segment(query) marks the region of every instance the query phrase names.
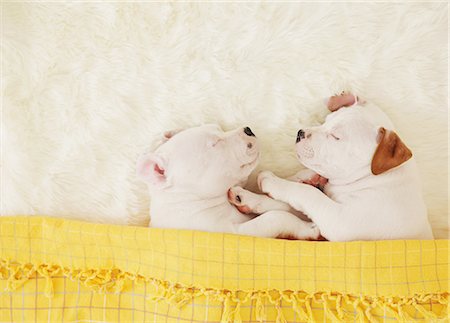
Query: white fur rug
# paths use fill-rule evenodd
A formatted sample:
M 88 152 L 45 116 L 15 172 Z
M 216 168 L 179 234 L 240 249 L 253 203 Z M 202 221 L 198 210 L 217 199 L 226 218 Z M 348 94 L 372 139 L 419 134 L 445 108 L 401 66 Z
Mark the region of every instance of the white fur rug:
M 149 203 L 145 185 L 137 181 L 134 171 L 136 157 L 164 130 L 215 122 L 225 129 L 249 125 L 262 141 L 263 155 L 259 169 L 271 169 L 281 176 L 289 175 L 301 167 L 294 157 L 293 146 L 297 130 L 302 126 L 321 122 L 327 112 L 322 103 L 324 98 L 343 89 L 354 91 L 383 108 L 396 124 L 400 135 L 413 151 L 421 169 L 425 195 L 435 235 L 443 239 L 448 234 L 447 51 L 447 3 L 388 4 L 384 3 L 287 4 L 201 3 L 194 4 L 132 3 L 66 3 L 3 3 L 2 66 L 2 196 L 1 214 L 42 214 L 124 224 L 128 215 L 133 223 L 146 223 Z

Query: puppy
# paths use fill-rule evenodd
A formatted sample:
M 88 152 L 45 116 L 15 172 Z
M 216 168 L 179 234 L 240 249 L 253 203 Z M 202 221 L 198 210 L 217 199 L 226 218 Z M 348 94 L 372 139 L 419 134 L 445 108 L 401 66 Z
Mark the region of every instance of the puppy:
M 137 163 L 137 174 L 149 187 L 151 198 L 151 227 L 184 229 L 231 233 L 271 238 L 280 237 L 288 237 L 298 239 L 316 239 L 319 235 L 319 230 L 314 223 L 303 221 L 294 215 L 284 210 L 268 211 L 257 217 L 240 212 L 228 202 L 229 188 L 238 185 L 242 185 L 256 166 L 259 158 L 258 141 L 249 127 L 223 132 L 217 125 L 206 125 L 175 132 L 167 132 L 162 144 L 152 153 L 142 156 Z
M 258 185 L 263 192 L 299 211 L 303 212 L 319 226 L 322 236 L 331 241 L 394 239 L 432 239 L 433 237 L 422 195 L 418 170 L 410 151 L 395 132 L 391 121 L 376 105 L 367 103 L 361 104 L 356 96 L 346 93 L 330 98 L 328 108 L 334 112 L 328 115 L 323 125 L 299 130 L 297 134 L 296 147 L 297 156 L 302 164 L 309 168 L 300 172 L 289 181 L 279 178 L 269 171 L 261 172 L 258 177 Z M 249 209 L 268 198 L 240 189 L 240 207 L 250 201 Z M 323 185 L 323 192 L 303 182 L 309 182 L 318 186 Z

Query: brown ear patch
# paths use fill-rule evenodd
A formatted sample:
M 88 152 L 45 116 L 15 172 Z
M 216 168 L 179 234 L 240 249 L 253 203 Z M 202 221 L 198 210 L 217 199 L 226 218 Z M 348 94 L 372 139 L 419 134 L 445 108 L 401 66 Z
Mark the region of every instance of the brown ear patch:
M 396 133 L 392 131 L 386 130 L 385 128 L 381 127 L 378 134 L 377 141 L 379 141 L 379 144 L 374 154 L 371 165 L 371 170 L 374 175 L 378 175 L 400 165 L 408 160 L 412 157 L 412 153 L 408 147 L 404 144 Z

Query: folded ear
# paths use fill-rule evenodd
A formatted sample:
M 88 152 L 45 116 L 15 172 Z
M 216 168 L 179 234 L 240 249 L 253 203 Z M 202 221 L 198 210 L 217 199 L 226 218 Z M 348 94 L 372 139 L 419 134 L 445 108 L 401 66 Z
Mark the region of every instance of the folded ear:
M 165 172 L 166 170 L 166 164 L 162 158 L 155 154 L 152 153 L 141 156 L 138 160 L 137 165 L 137 169 L 136 173 L 138 177 L 149 185 L 157 189 L 161 189 L 167 186 L 167 180 Z
M 176 129 L 174 130 L 166 131 L 161 135 L 156 138 L 152 145 L 152 151 L 154 151 L 160 146 L 165 143 L 175 135 L 184 129 Z
M 184 129 L 175 129 L 173 130 L 172 130 L 164 132 L 163 137 L 164 142 L 168 140 L 178 133 L 182 131 Z
M 374 175 L 378 175 L 400 165 L 408 160 L 412 157 L 412 153 L 409 149 L 401 140 L 395 132 L 384 129 L 386 128 L 381 127 L 378 132 L 377 142 L 379 143 L 372 160 L 371 166 L 371 170 Z
M 326 103 L 328 109 L 332 112 L 336 111 L 343 107 L 348 107 L 353 106 L 359 103 L 360 102 L 359 98 L 355 95 L 351 93 L 343 91 L 340 95 L 335 95 L 330 97 Z

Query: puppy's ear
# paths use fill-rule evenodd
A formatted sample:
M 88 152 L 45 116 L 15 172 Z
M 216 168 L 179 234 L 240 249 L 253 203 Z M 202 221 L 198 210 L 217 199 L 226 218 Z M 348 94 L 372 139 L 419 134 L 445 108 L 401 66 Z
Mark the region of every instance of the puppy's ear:
M 136 173 L 138 177 L 152 187 L 159 189 L 165 188 L 168 184 L 166 174 L 166 164 L 163 159 L 159 156 L 155 154 L 150 153 L 142 156 L 138 160 Z
M 355 105 L 359 103 L 361 103 L 359 97 L 351 93 L 343 91 L 340 95 L 335 95 L 329 98 L 326 104 L 328 108 L 331 112 L 337 111 L 343 107 L 350 107 Z
M 171 138 L 175 135 L 183 130 L 184 129 L 175 129 L 173 130 L 167 131 L 163 133 L 163 141 L 165 142 Z
M 149 148 L 149 151 L 154 151 L 159 147 L 165 143 L 175 135 L 183 130 L 184 129 L 175 129 L 177 130 L 165 131 L 164 133 L 160 134 L 155 138 L 154 139 L 151 145 L 151 148 Z
M 401 140 L 395 132 L 384 129 L 386 128 L 381 127 L 378 132 L 377 142 L 379 143 L 377 148 L 374 154 L 371 165 L 371 170 L 374 175 L 378 175 L 400 165 L 408 160 L 412 157 L 412 153 L 409 149 Z

